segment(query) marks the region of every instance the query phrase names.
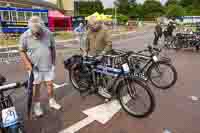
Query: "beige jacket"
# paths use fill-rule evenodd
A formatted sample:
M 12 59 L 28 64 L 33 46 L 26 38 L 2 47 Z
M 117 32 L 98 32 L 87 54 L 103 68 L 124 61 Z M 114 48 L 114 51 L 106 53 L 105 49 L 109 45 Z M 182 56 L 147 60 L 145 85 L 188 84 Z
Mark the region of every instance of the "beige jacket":
M 97 32 L 93 32 L 89 30 L 87 34 L 86 43 L 86 51 L 87 51 L 89 55 L 95 56 L 100 54 L 104 51 L 105 52 L 110 52 L 108 51 L 112 50 L 112 46 L 111 33 L 110 33 L 106 30 L 103 28 Z

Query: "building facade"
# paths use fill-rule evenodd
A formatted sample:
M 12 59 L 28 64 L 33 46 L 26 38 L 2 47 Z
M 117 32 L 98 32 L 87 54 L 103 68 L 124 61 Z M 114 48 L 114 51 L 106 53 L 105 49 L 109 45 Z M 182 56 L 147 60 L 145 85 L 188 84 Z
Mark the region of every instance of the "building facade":
M 57 7 L 64 10 L 65 15 L 68 15 L 73 16 L 74 14 L 74 0 L 49 0 L 47 1 L 53 4 L 58 6 Z
M 72 16 L 74 15 L 74 0 L 0 0 L 0 6 L 4 6 L 3 7 L 7 6 L 14 7 L 31 8 L 43 8 L 47 9 L 58 10 L 65 14 L 65 15 Z
M 52 9 L 55 10 L 53 9 L 58 10 L 60 9 L 58 8 L 57 7 L 57 6 L 49 2 L 47 2 L 39 0 L 0 0 L 0 6 L 6 6 L 15 7 L 30 8 L 35 8 L 33 7 L 38 8 Z

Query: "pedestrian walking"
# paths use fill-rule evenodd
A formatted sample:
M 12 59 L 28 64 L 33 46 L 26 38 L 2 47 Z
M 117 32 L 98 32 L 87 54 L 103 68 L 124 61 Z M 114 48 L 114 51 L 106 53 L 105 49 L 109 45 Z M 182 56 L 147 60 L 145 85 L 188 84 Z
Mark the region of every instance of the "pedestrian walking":
M 77 28 L 76 27 L 74 31 L 76 35 L 78 38 L 80 44 L 80 48 L 81 52 L 83 52 L 83 48 L 84 48 L 86 44 L 85 45 L 86 41 L 86 29 L 83 23 L 80 23 L 78 27 Z
M 162 28 L 160 22 L 157 21 L 157 23 L 155 27 L 154 34 L 154 39 L 153 43 L 156 47 L 158 44 L 159 39 L 162 37 Z

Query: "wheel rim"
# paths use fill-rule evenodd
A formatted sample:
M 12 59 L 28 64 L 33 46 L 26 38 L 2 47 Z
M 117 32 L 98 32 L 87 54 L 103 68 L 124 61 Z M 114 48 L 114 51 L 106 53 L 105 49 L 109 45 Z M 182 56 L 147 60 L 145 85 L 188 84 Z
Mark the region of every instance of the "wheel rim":
M 150 75 L 151 80 L 153 83 L 154 84 L 159 87 L 166 87 L 172 84 L 174 80 L 174 72 L 168 65 L 164 64 L 158 64 L 155 68 L 154 66 L 154 70 L 153 68 Z
M 148 113 L 152 105 L 151 101 L 151 97 L 144 87 L 136 83 L 131 83 L 129 88 L 126 84 L 126 86 L 124 86 L 123 90 L 121 90 L 120 96 L 120 100 L 125 110 L 131 114 L 137 116 L 143 116 L 147 114 L 145 113 Z M 130 95 L 130 89 L 132 93 L 133 92 L 135 93 L 132 95 Z
M 79 88 L 79 86 L 77 82 L 78 80 L 77 81 L 78 75 L 76 75 L 76 71 L 75 69 L 72 73 L 71 77 L 73 78 L 71 80 L 73 85 L 77 88 Z

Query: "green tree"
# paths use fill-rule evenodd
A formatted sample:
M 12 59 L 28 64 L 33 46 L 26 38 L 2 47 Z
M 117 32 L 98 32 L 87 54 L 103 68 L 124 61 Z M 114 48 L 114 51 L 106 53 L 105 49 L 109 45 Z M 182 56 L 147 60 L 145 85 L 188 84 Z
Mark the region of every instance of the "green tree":
M 144 18 L 144 14 L 143 5 L 142 4 L 138 4 L 136 7 L 137 16 L 141 18 Z
M 128 20 L 128 17 L 127 16 L 122 14 L 118 14 L 117 18 L 117 22 L 121 24 L 125 24 Z M 115 18 L 113 15 L 113 20 Z
M 100 0 L 97 0 L 93 1 L 76 1 L 75 4 L 75 11 L 80 13 L 76 13 L 77 15 L 84 16 L 88 16 L 94 13 L 95 12 L 103 13 L 104 12 L 104 8 L 102 2 Z
M 186 15 L 196 16 L 200 15 L 199 13 L 200 11 L 200 0 L 180 0 L 180 5 L 185 8 L 186 12 Z
M 126 14 L 130 17 L 137 17 L 138 15 L 137 9 L 135 5 L 133 8 L 132 6 L 129 10 L 128 14 Z
M 191 4 L 195 1 L 193 0 L 180 0 L 180 5 L 184 7 L 189 7 L 187 6 L 193 5 Z
M 136 0 L 128 0 L 128 3 L 130 8 L 138 6 L 137 5 Z
M 178 5 L 179 3 L 179 1 L 175 0 L 168 0 L 165 5 L 167 6 L 172 5 Z
M 154 19 L 152 18 L 155 18 L 161 16 L 165 13 L 164 10 L 164 8 L 159 1 L 153 0 L 146 0 L 143 5 L 144 18 L 145 17 Z
M 193 9 L 190 11 L 190 15 L 193 16 L 200 16 L 200 9 L 199 8 L 197 9 Z
M 96 0 L 93 4 L 94 4 L 95 8 L 96 11 L 100 13 L 103 13 L 104 9 L 104 7 L 101 1 L 100 0 Z
M 135 4 L 134 6 L 130 7 L 128 14 L 129 17 L 134 18 L 143 18 L 144 17 L 143 6 L 140 4 Z
M 108 8 L 104 9 L 104 14 L 111 15 L 115 14 L 114 13 L 114 9 L 112 8 Z
M 173 17 L 182 16 L 186 15 L 186 11 L 185 10 L 182 6 L 178 5 L 169 5 L 167 8 L 166 15 L 169 17 Z
M 128 13 L 129 5 L 129 1 L 127 0 L 116 0 L 114 3 L 117 8 L 118 8 L 118 12 L 123 13 L 121 14 L 127 15 Z

